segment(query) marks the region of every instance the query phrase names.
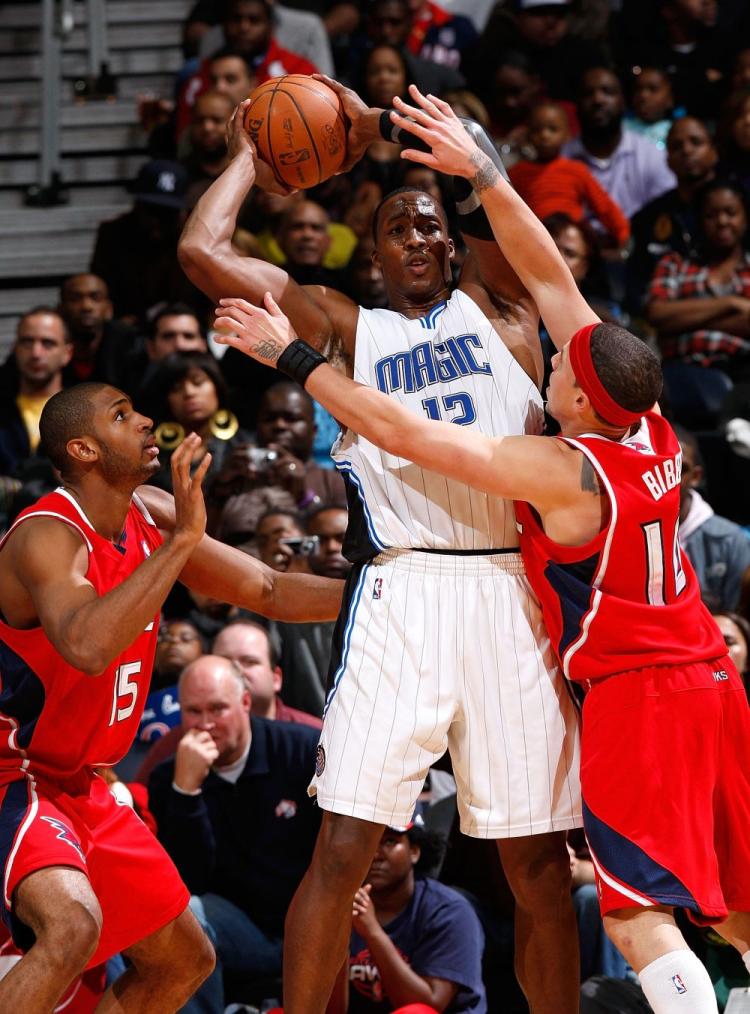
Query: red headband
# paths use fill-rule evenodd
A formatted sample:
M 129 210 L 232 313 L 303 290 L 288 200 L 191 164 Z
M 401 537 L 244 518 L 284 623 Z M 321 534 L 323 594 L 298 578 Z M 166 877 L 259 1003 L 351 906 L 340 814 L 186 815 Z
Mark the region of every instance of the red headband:
M 622 407 L 608 394 L 596 372 L 592 358 L 590 345 L 592 332 L 598 326 L 598 322 L 579 329 L 572 337 L 568 346 L 571 365 L 578 384 L 588 397 L 594 410 L 607 422 L 615 426 L 630 426 L 641 418 L 642 413 L 630 411 Z

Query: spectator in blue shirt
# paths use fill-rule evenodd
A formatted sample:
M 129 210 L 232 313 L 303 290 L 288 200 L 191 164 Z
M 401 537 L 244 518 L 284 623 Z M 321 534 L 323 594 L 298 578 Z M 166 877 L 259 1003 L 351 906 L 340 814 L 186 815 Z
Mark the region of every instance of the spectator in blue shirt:
M 676 186 L 676 178 L 667 165 L 665 152 L 644 136 L 623 128 L 624 100 L 622 85 L 614 71 L 604 66 L 595 66 L 586 70 L 582 76 L 577 101 L 577 109 L 581 127 L 581 136 L 568 141 L 563 150 L 565 157 L 582 160 L 610 196 L 619 206 L 629 219 L 647 203 Z
M 423 849 L 433 844 L 431 837 L 423 828 L 413 825 L 408 828 L 386 828 L 364 884 L 355 896 L 349 962 L 340 975 L 326 1014 L 387 1014 L 406 1005 L 420 1004 L 439 1012 L 486 1014 L 487 1006 L 481 971 L 484 936 L 477 915 L 463 895 L 433 879 L 416 875 Z

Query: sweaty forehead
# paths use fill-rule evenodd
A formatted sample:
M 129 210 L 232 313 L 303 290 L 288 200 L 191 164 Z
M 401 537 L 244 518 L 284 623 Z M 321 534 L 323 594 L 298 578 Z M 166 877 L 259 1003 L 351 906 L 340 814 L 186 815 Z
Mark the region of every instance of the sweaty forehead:
M 421 216 L 442 217 L 434 199 L 425 193 L 396 195 L 385 209 L 385 219 L 390 220 L 403 216 L 412 217 Z

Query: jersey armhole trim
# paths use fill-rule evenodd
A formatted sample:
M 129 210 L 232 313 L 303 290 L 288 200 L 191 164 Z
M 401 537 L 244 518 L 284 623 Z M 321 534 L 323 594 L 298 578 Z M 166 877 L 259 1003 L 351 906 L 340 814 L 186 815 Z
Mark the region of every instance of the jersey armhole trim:
M 156 524 L 146 506 L 140 497 L 134 492 L 132 496 L 132 501 L 143 517 L 149 525 L 156 528 Z
M 75 521 L 63 515 L 53 511 L 37 511 L 25 515 L 16 520 L 0 542 L 0 550 L 4 545 L 6 540 L 18 526 L 27 520 L 37 517 L 49 517 L 57 519 L 61 521 L 78 532 L 85 543 L 90 555 L 93 551 L 93 545 L 86 533 Z

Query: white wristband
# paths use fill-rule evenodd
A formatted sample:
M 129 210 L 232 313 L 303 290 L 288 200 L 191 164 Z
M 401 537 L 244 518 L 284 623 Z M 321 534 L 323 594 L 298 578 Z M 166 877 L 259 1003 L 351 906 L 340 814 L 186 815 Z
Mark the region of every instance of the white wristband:
M 196 796 L 202 794 L 202 790 L 203 789 L 199 788 L 193 791 L 188 791 L 181 788 L 173 781 L 171 786 L 173 790 L 182 795 L 187 796 Z

